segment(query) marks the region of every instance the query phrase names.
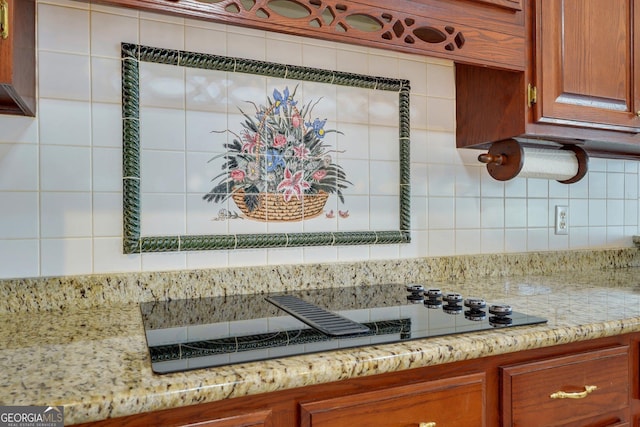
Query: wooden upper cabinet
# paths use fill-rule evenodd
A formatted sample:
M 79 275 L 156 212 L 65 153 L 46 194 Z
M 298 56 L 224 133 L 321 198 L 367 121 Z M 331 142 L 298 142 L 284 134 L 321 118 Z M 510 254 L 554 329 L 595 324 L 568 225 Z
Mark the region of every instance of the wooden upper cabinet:
M 0 0 L 0 114 L 12 114 L 34 116 L 36 100 L 35 95 L 36 88 L 35 79 L 36 66 L 35 59 L 35 0 Z
M 485 3 L 502 7 L 509 9 L 516 10 L 523 10 L 523 0 L 471 0 L 480 3 Z
M 640 129 L 640 32 L 640 0 L 536 0 L 537 61 L 538 103 L 535 111 L 538 122 L 638 133 Z

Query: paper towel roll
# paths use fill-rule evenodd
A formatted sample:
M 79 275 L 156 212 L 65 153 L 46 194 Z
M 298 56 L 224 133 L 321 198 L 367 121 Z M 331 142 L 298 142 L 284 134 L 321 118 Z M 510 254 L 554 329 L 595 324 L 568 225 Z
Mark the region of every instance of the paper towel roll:
M 567 184 L 577 182 L 586 174 L 588 167 L 588 156 L 583 149 L 575 145 L 566 145 L 559 148 L 524 147 L 517 141 L 512 139 L 492 143 L 488 153 L 479 155 L 478 160 L 487 164 L 487 170 L 493 178 L 503 181 L 511 179 L 517 176 L 528 178 L 552 179 Z
M 578 159 L 573 151 L 556 149 L 551 150 L 547 149 L 522 147 L 523 152 L 524 162 L 518 176 L 525 178 L 533 178 L 548 179 L 562 181 L 568 180 L 574 177 L 578 174 L 579 166 Z

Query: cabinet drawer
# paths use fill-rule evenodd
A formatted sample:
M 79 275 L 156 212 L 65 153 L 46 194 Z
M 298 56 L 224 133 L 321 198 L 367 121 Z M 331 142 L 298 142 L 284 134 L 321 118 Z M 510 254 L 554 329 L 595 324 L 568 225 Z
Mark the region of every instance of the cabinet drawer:
M 436 423 L 431 425 L 454 427 L 485 426 L 485 373 L 469 375 L 389 388 L 318 401 L 306 402 L 300 405 L 301 427 L 349 427 L 364 425 L 371 427 L 396 426 L 417 427 L 423 423 Z
M 629 403 L 629 354 L 627 345 L 510 366 L 500 368 L 502 385 L 502 413 L 505 426 L 541 426 L 582 425 L 577 422 L 583 420 L 595 421 L 598 417 L 617 412 L 622 413 Z M 613 425 L 624 425 L 622 418 L 609 424 Z

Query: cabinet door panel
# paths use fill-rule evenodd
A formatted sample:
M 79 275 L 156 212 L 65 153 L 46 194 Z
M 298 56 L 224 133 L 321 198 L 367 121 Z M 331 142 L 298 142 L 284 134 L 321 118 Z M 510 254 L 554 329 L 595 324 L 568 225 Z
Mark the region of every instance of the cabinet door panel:
M 640 132 L 640 118 L 637 114 L 638 104 L 637 90 L 639 71 L 634 65 L 634 16 L 640 6 L 640 0 L 537 0 L 538 54 L 540 93 L 542 100 L 539 121 L 630 132 Z
M 599 350 L 501 368 L 502 382 L 502 412 L 505 426 L 582 426 L 623 425 L 626 421 L 629 402 L 629 357 L 627 345 L 614 348 Z
M 469 375 L 402 386 L 369 392 L 301 404 L 301 427 L 351 427 L 355 426 L 382 427 L 417 426 L 423 423 L 452 427 L 485 426 L 485 373 Z

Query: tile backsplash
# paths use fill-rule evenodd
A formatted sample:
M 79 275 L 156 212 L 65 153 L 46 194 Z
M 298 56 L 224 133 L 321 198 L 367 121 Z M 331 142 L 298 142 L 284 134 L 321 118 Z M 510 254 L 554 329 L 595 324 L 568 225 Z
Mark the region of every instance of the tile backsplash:
M 519 178 L 504 183 L 493 180 L 477 160 L 478 151 L 455 149 L 455 93 L 453 64 L 448 61 L 141 12 L 66 0 L 37 0 L 38 112 L 36 119 L 0 115 L 0 278 L 32 277 L 306 263 L 350 262 L 438 256 L 630 247 L 639 227 L 638 202 L 639 172 L 636 160 L 591 159 L 588 175 L 577 184 L 565 185 L 553 181 Z M 120 72 L 120 42 L 127 42 L 365 74 L 411 80 L 411 244 L 293 248 L 126 255 L 122 253 L 122 133 Z M 555 235 L 553 218 L 555 205 L 569 205 L 569 235 Z M 176 132 L 171 116 L 156 121 L 158 134 Z M 193 112 L 184 109 L 170 114 L 189 115 Z

